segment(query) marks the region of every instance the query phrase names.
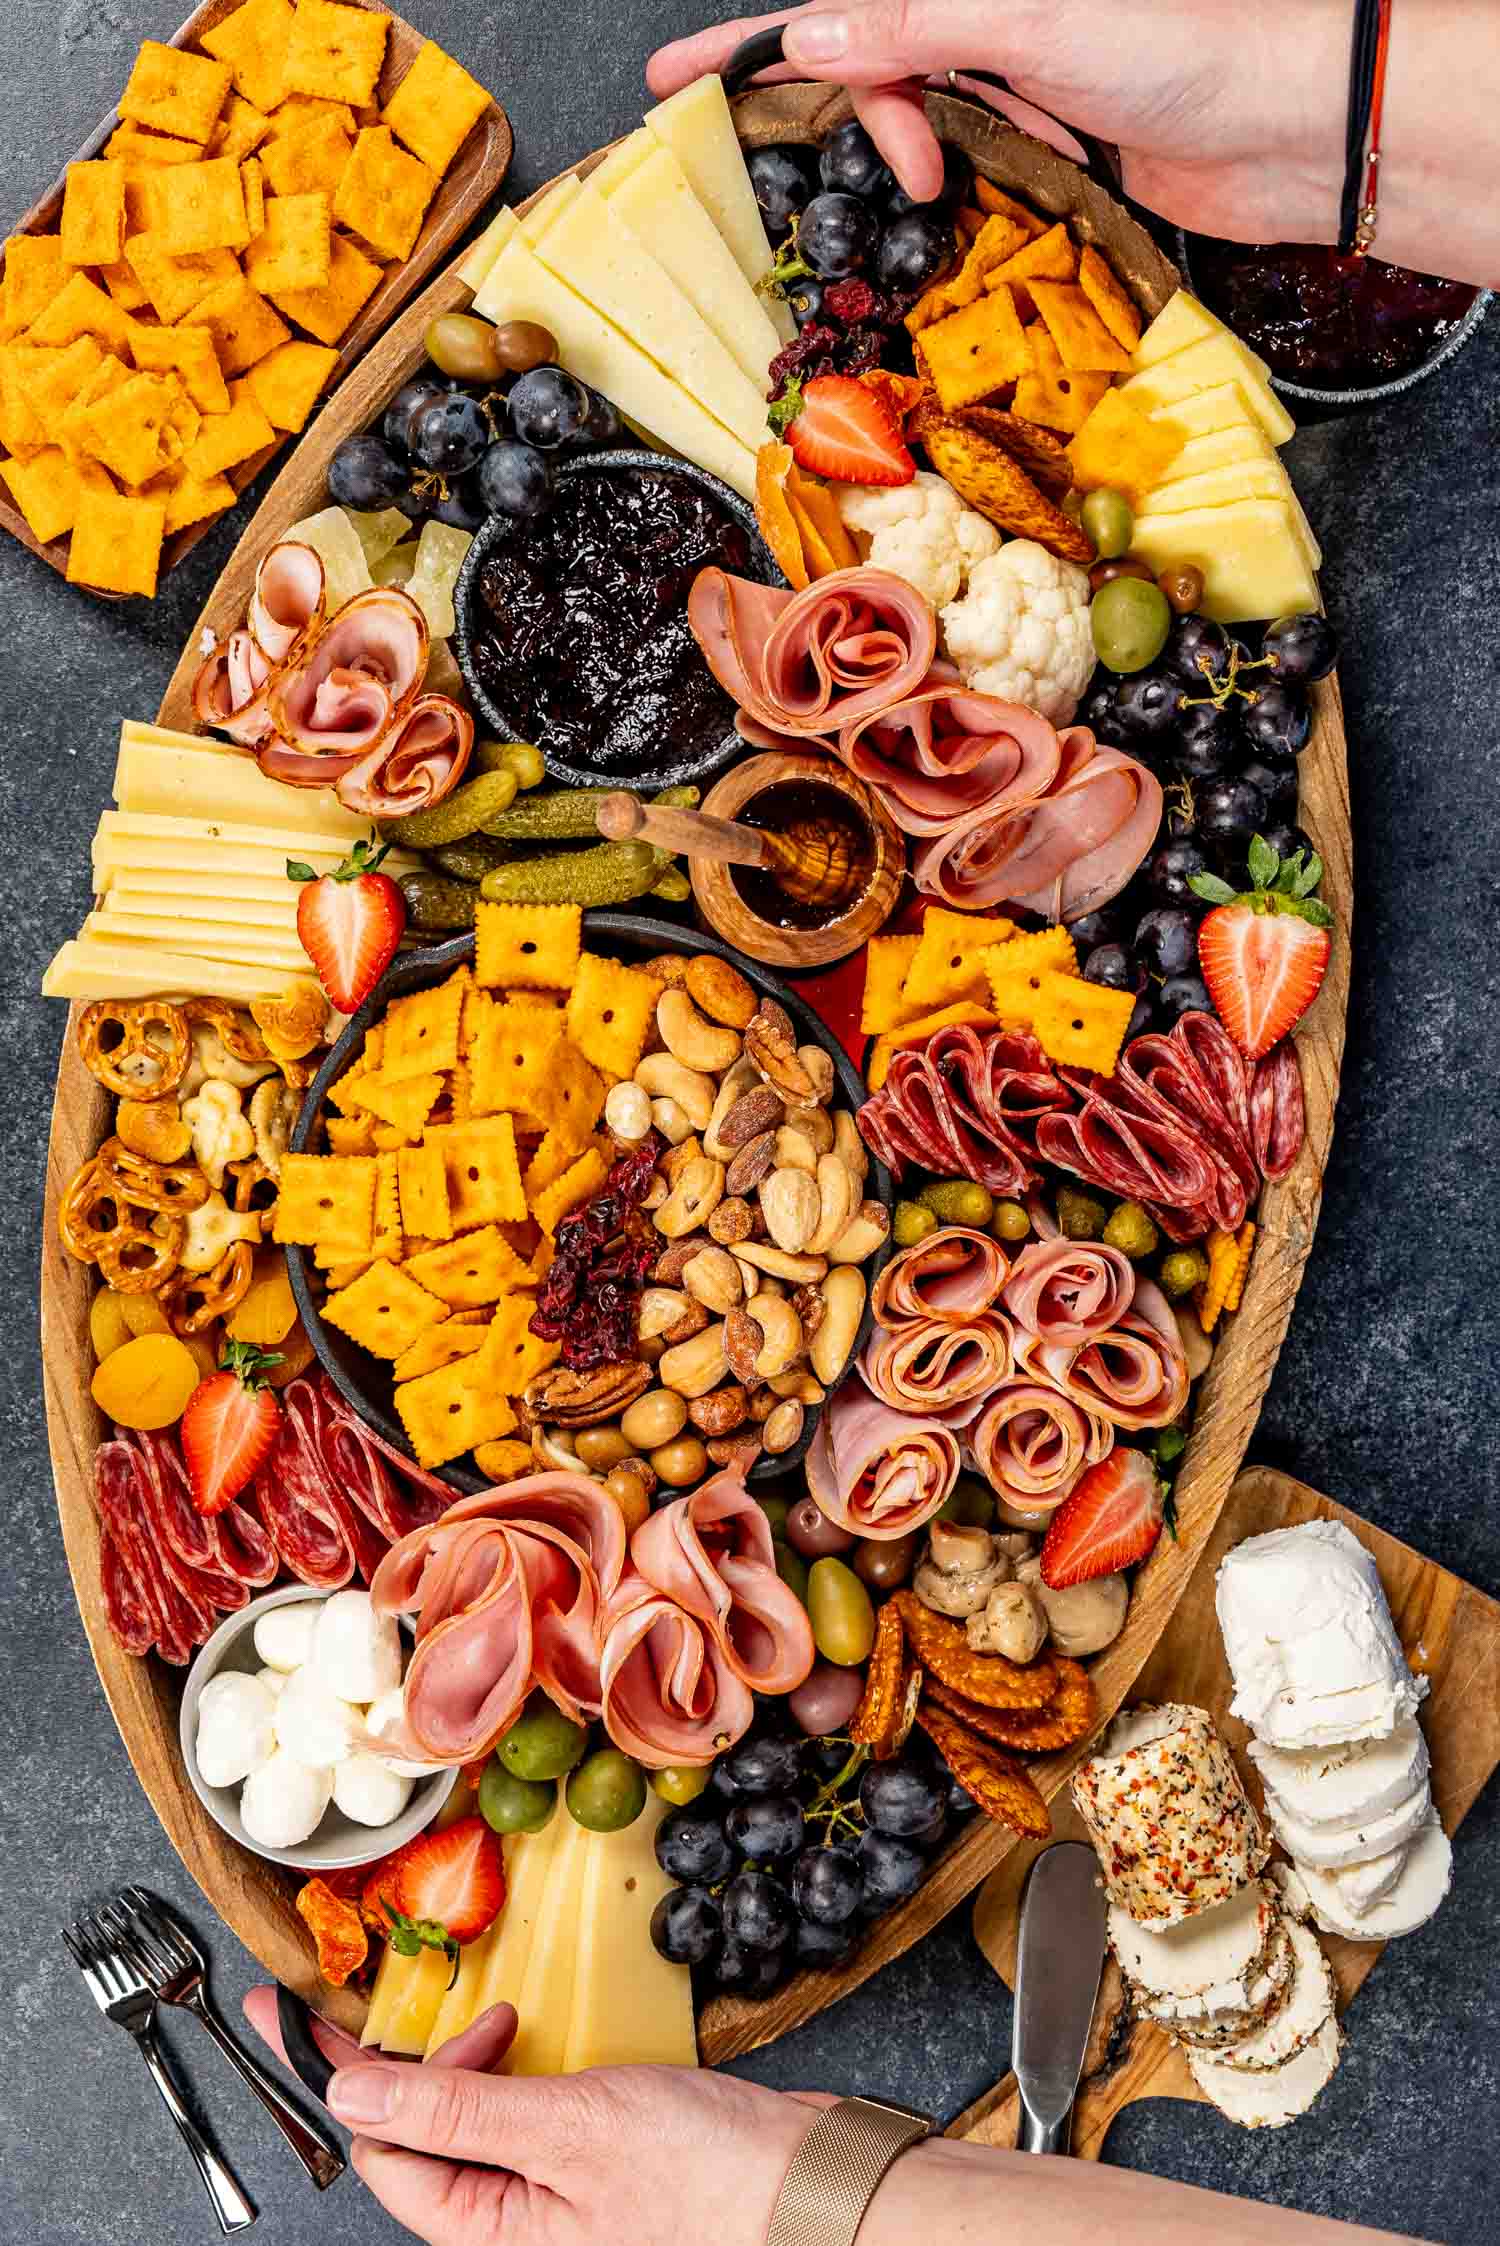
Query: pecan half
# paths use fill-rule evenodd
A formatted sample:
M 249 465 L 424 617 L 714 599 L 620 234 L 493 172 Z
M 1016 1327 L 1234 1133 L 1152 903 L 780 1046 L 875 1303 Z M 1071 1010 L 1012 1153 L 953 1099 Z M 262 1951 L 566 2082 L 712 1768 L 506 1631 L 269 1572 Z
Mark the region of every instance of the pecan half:
M 785 1010 L 776 1001 L 764 998 L 744 1031 L 745 1052 L 765 1081 L 787 1101 L 799 1105 L 817 1105 L 823 1096 L 800 1055 L 793 1025 Z
M 545 1421 L 562 1428 L 579 1428 L 597 1425 L 617 1417 L 625 1407 L 652 1385 L 653 1373 L 648 1365 L 634 1361 L 603 1366 L 584 1374 L 559 1366 L 540 1376 L 528 1386 L 524 1400 L 532 1421 Z

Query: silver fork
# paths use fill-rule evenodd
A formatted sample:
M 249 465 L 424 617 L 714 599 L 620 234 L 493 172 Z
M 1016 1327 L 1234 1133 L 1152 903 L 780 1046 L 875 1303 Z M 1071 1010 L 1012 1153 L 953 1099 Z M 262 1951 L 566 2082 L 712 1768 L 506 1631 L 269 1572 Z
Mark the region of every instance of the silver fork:
M 211 2199 L 221 2232 L 228 2236 L 247 2229 L 256 2219 L 256 2211 L 235 2177 L 206 2140 L 187 2109 L 166 2066 L 155 2030 L 156 1999 L 139 1973 L 94 1918 L 83 1913 L 73 1926 L 62 1928 L 62 1939 L 78 1965 L 100 2011 L 113 2023 L 125 2028 L 141 2051 L 160 2096 L 190 2152 Z
M 192 1936 L 166 1904 L 134 1884 L 103 1908 L 99 1918 L 137 1967 L 158 2001 L 183 2007 L 197 2019 L 274 2120 L 309 2177 L 319 2189 L 325 2189 L 343 2173 L 347 2163 L 338 2149 L 307 2121 L 273 2078 L 234 2040 L 205 1990 L 206 1961 Z

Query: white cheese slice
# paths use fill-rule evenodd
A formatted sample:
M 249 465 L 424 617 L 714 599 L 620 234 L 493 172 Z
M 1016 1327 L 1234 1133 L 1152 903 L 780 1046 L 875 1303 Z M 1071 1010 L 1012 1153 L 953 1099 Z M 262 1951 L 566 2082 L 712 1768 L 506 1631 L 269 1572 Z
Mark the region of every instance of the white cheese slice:
M 1431 1805 L 1430 1789 L 1425 1777 L 1406 1799 L 1376 1817 L 1353 1820 L 1344 1826 L 1310 1825 L 1280 1810 L 1274 1799 L 1267 1802 L 1267 1819 L 1278 1840 L 1305 1876 L 1310 1869 L 1337 1869 L 1379 1857 L 1409 1841 L 1426 1821 Z
M 533 1938 L 550 1903 L 559 1848 L 572 1821 L 560 1803 L 540 1833 L 517 1835 L 506 1841 L 507 1897 L 501 1916 L 501 1934 L 493 1946 L 472 1997 L 473 2008 L 469 2020 L 500 2002 L 519 2003 Z M 449 2033 L 460 2032 L 451 2022 L 457 2015 L 450 2015 Z
M 1171 483 L 1189 479 L 1215 468 L 1240 461 L 1277 459 L 1276 449 L 1246 410 L 1244 419 L 1188 435 L 1182 448 L 1154 489 L 1158 490 Z M 1160 409 L 1149 418 L 1165 423 L 1181 420 L 1181 409 Z M 1203 398 L 1218 398 L 1218 391 L 1203 394 Z M 1224 389 L 1236 389 L 1235 385 L 1225 385 Z M 1199 406 L 1202 398 L 1192 402 Z
M 690 1972 L 661 1958 L 650 1940 L 650 1921 L 657 1903 L 675 1884 L 657 1865 L 654 1849 L 655 1834 L 669 1806 L 650 1792 L 644 1812 L 622 1832 L 590 1834 L 581 1892 L 576 1973 L 562 2070 L 571 2073 L 587 2067 L 629 2064 L 697 2065 L 697 2050 Z
M 1133 370 L 1139 370 L 1221 330 L 1223 324 L 1187 288 L 1180 288 L 1163 309 L 1145 328 L 1131 356 Z
M 1224 2065 L 1253 2072 L 1279 2067 L 1312 2040 L 1335 2010 L 1336 1992 L 1331 1968 L 1311 1927 L 1289 1919 L 1287 1923 L 1294 1962 L 1287 2000 L 1264 2026 L 1215 2054 Z
M 1393 1891 L 1400 1878 L 1413 1843 L 1409 1840 L 1385 1855 L 1323 1874 L 1336 1892 L 1341 1915 L 1360 1920 Z
M 771 267 L 772 253 L 721 79 L 715 75 L 697 79 L 646 114 L 645 127 L 676 154 L 696 195 L 729 247 L 747 281 L 754 287 Z M 788 341 L 793 331 L 788 310 L 780 305 L 773 316 L 787 321 L 781 332 Z
M 473 292 L 478 290 L 501 250 L 517 229 L 518 219 L 516 211 L 508 205 L 502 207 L 471 246 L 458 266 L 459 277 Z
M 517 236 L 505 247 L 475 301 L 476 309 L 491 320 L 531 319 L 547 327 L 556 336 L 563 362 L 583 380 L 609 397 L 626 417 L 657 441 L 719 476 L 747 498 L 754 499 L 755 454 L 701 406 L 650 357 L 538 260 L 526 242 Z
M 1290 1936 L 1290 1922 L 1284 1915 L 1277 1925 L 1262 1963 L 1253 1969 L 1253 1977 L 1230 1980 L 1192 1997 L 1152 1996 L 1136 1991 L 1137 2010 L 1183 2040 L 1208 2049 L 1239 2041 L 1272 2018 L 1289 1991 L 1295 1961 Z
M 1120 1966 L 1130 1979 L 1157 1996 L 1192 1997 L 1238 1989 L 1238 2003 L 1248 2004 L 1250 1986 L 1258 1975 L 1279 1922 L 1279 1904 L 1263 1880 L 1247 1882 L 1225 1902 L 1161 1930 L 1140 1925 L 1115 1904 L 1108 1912 L 1108 1937 Z
M 587 175 L 601 193 L 611 196 L 620 183 L 641 165 L 647 156 L 663 145 L 642 125 L 619 141 Z
M 285 874 L 245 875 L 219 874 L 206 863 L 198 872 L 131 866 L 107 871 L 107 890 L 111 900 L 123 904 L 129 899 L 145 895 L 189 901 L 202 900 L 221 909 L 226 905 L 283 905 L 288 886 Z M 384 863 L 395 872 L 394 855 Z
M 1203 611 L 1222 623 L 1236 623 L 1318 608 L 1319 600 L 1314 561 L 1295 516 L 1283 499 L 1247 498 L 1230 505 L 1137 516 L 1132 535 L 1132 552 L 1148 562 L 1154 574 L 1190 563 L 1204 573 Z
M 1428 1775 L 1429 1757 L 1419 1724 L 1408 1718 L 1386 1737 L 1304 1750 L 1282 1750 L 1253 1739 L 1248 1748 L 1249 1758 L 1259 1773 L 1268 1796 L 1282 1812 L 1313 1826 L 1342 1827 L 1357 1819 L 1378 1816 L 1406 1800 Z
M 1330 2015 L 1309 2042 L 1282 2064 L 1256 2073 L 1224 2064 L 1222 2059 L 1191 2051 L 1187 2061 L 1196 2082 L 1227 2118 L 1246 2128 L 1281 2127 L 1306 2112 L 1329 2082 L 1338 2065 L 1343 2040 L 1336 2019 Z
M 540 261 L 650 355 L 658 365 L 753 452 L 766 437 L 764 388 L 753 383 L 672 276 L 591 183 L 585 180 L 565 208 L 532 244 Z
M 331 789 L 294 789 L 264 775 L 250 753 L 203 737 L 150 732 L 127 723 L 123 728 L 113 779 L 113 796 L 120 811 L 232 821 L 244 825 L 283 830 L 288 836 L 307 831 L 329 838 L 367 838 L 370 821 L 346 810 Z
M 675 153 L 641 134 L 650 152 L 608 186 L 602 170 L 590 177 L 623 223 L 675 280 L 707 325 L 736 360 L 762 400 L 767 395 L 769 362 L 781 350 L 781 338 L 762 300 L 752 288 L 694 193 Z
M 155 995 L 214 996 L 239 1005 L 278 991 L 286 976 L 266 966 L 223 962 L 158 948 L 85 939 L 66 942 L 50 962 L 43 979 L 42 996 L 66 999 L 132 999 Z
M 544 1907 L 534 1927 L 517 2004 L 520 2024 L 506 2064 L 509 2072 L 522 2075 L 553 2074 L 562 2069 L 568 2037 L 581 1930 L 583 1876 L 591 1834 L 573 1819 L 560 1800 L 549 1825 L 560 1826 Z
M 1432 1917 L 1448 1893 L 1452 1875 L 1452 1846 L 1435 1813 L 1416 1832 L 1395 1885 L 1358 1918 L 1349 1913 L 1338 1882 L 1312 1867 L 1301 1867 L 1303 1882 L 1319 1924 L 1325 1931 L 1358 1941 L 1380 1941 L 1408 1934 Z
M 569 173 L 558 179 L 533 207 L 519 218 L 518 229 L 521 239 L 534 246 L 552 223 L 567 208 L 578 192 L 581 183 L 577 174 Z
M 386 1944 L 378 1970 L 362 2040 L 399 2056 L 418 2057 L 425 2051 L 432 2022 L 440 2008 L 451 1973 L 451 1961 L 442 1951 L 424 1947 L 414 1958 L 403 1957 Z

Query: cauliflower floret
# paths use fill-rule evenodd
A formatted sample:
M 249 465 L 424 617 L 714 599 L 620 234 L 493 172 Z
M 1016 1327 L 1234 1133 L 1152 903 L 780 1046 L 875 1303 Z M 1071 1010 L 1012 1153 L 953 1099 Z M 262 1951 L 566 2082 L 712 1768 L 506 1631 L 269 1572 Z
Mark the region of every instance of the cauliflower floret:
M 940 476 L 920 470 L 909 484 L 897 487 L 837 486 L 839 510 L 846 525 L 858 534 L 863 559 L 904 579 L 939 609 L 958 597 L 974 564 L 999 550 L 1000 534 L 985 518 L 965 508 L 957 492 Z
M 1030 540 L 1016 539 L 974 563 L 964 597 L 943 604 L 940 618 L 946 650 L 970 688 L 1033 708 L 1057 726 L 1069 722 L 1094 668 L 1087 573 Z

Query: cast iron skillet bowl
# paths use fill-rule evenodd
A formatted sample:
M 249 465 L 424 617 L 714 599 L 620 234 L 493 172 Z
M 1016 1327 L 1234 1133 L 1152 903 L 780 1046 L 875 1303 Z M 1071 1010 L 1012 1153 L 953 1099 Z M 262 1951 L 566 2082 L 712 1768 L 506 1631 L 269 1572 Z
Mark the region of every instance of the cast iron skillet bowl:
M 833 1057 L 836 1079 L 835 1099 L 856 1110 L 866 1097 L 863 1081 L 844 1051 L 806 1003 L 754 961 L 711 936 L 623 913 L 588 911 L 583 920 L 585 944 L 631 961 L 644 961 L 662 953 L 691 949 L 729 961 L 762 996 L 774 998 L 790 1015 L 799 1043 L 817 1043 Z M 390 1369 L 322 1318 L 313 1286 L 314 1268 L 304 1250 L 292 1245 L 285 1250 L 295 1301 L 319 1361 L 346 1402 L 405 1458 L 414 1455 L 393 1405 Z M 292 1152 L 314 1151 L 327 1091 L 354 1062 L 365 1033 L 392 1000 L 439 983 L 457 967 L 474 959 L 474 937 L 466 934 L 442 944 L 400 956 L 349 1023 L 309 1088 L 290 1141 Z M 751 1470 L 751 1481 L 771 1481 L 799 1465 L 814 1434 L 820 1407 L 808 1411 L 800 1442 L 775 1458 L 763 1457 Z M 864 1194 L 892 1212 L 896 1195 L 889 1170 L 872 1156 Z M 437 1473 L 459 1493 L 471 1494 L 490 1486 L 474 1466 L 456 1460 Z M 891 1250 L 890 1238 L 863 1267 L 869 1289 Z M 852 1365 L 870 1335 L 873 1317 L 869 1300 L 849 1361 Z
M 717 503 L 744 533 L 749 548 L 746 569 L 753 579 L 778 588 L 786 582 L 758 531 L 754 510 L 724 482 L 690 462 L 646 450 L 617 450 L 579 456 L 561 463 L 554 477 L 559 486 L 581 479 L 641 471 L 690 484 Z M 506 741 L 531 739 L 480 677 L 473 658 L 471 626 L 480 576 L 493 549 L 514 533 L 516 526 L 508 517 L 492 516 L 476 533 L 453 588 L 456 623 L 452 646 L 472 704 L 494 736 Z M 726 712 L 725 731 L 717 739 L 672 762 L 622 775 L 602 767 L 569 764 L 556 754 L 543 736 L 536 741 L 551 778 L 576 786 L 628 786 L 636 792 L 650 792 L 696 780 L 721 769 L 744 751 L 744 742 L 734 729 L 731 712 Z

